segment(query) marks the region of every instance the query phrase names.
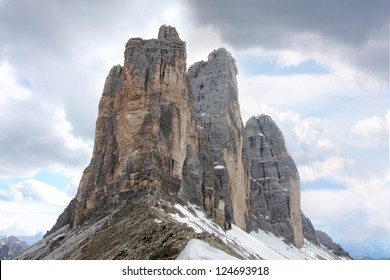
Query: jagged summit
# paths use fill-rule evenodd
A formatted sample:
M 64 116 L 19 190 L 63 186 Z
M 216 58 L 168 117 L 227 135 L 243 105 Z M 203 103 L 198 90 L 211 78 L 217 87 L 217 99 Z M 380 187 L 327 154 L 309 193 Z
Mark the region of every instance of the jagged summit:
M 107 77 L 100 102 L 96 126 L 94 147 L 90 165 L 85 169 L 76 195 L 41 242 L 21 254 L 18 258 L 31 259 L 173 259 L 190 255 L 192 239 L 201 239 L 211 246 L 223 251 L 233 257 L 245 259 L 284 258 L 308 259 L 317 257 L 305 252 L 315 250 L 323 258 L 339 258 L 317 247 L 319 240 L 309 220 L 300 212 L 299 176 L 295 165 L 285 148 L 283 135 L 269 116 L 252 117 L 244 127 L 241 119 L 236 76 L 238 72 L 234 58 L 225 48 L 214 50 L 208 57 L 208 61 L 197 62 L 186 70 L 186 43 L 182 41 L 174 27 L 164 25 L 160 28 L 157 39 L 131 38 L 125 46 L 124 66 L 117 65 L 112 68 Z M 290 253 L 292 244 L 294 253 Z
M 177 32 L 175 27 L 167 26 L 166 25 L 162 25 L 159 30 L 158 35 L 158 39 L 161 40 L 165 39 L 168 40 L 180 40 L 180 38 L 178 32 Z
M 232 61 L 235 65 L 235 61 L 234 58 L 233 58 L 231 53 L 224 48 L 222 47 L 211 52 L 208 56 L 208 61 L 217 60 L 225 60 Z

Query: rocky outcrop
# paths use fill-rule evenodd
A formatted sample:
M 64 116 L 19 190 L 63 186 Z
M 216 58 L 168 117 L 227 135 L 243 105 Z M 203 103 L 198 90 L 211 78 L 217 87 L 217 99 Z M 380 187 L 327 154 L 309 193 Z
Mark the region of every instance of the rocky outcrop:
M 217 186 L 220 204 L 219 209 L 225 207 L 226 216 L 229 222 L 235 224 L 244 229 L 246 228 L 247 217 L 248 213 L 249 169 L 249 156 L 246 149 L 246 139 L 238 101 L 238 93 L 236 76 L 238 72 L 234 58 L 225 49 L 221 48 L 212 52 L 208 57 L 208 61 L 203 61 L 196 63 L 188 69 L 188 74 L 191 96 L 194 103 L 199 124 L 206 134 L 210 146 L 216 174 L 216 178 L 215 185 Z
M 262 115 L 248 120 L 245 127 L 250 147 L 251 159 L 250 176 L 250 201 L 249 206 L 250 212 L 248 228 L 249 231 L 257 231 L 258 228 L 271 232 L 278 236 L 283 237 L 289 242 L 293 243 L 298 247 L 303 246 L 303 239 L 302 220 L 300 206 L 300 184 L 298 171 L 292 159 L 286 149 L 283 135 L 272 119 L 268 116 Z

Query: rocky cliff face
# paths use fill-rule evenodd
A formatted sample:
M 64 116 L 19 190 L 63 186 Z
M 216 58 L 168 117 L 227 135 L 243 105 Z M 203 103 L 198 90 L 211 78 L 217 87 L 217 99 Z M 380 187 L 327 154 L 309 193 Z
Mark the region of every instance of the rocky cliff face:
M 217 217 L 220 224 L 225 224 L 225 214 L 223 202 L 219 203 L 218 189 L 215 185 L 215 173 L 208 140 L 203 131 L 197 124 L 192 103 L 189 99 L 189 90 L 187 80 L 186 57 L 186 43 L 181 41 L 175 27 L 161 26 L 157 39 L 145 40 L 138 38 L 130 39 L 126 45 L 124 66 L 114 66 L 108 75 L 99 106 L 99 113 L 96 125 L 95 143 L 91 163 L 85 170 L 76 196 L 52 230 L 58 229 L 69 223 L 71 227 L 82 225 L 94 219 L 102 218 L 123 201 L 123 194 L 128 191 L 138 191 L 144 188 L 155 188 L 162 192 L 176 194 L 187 201 L 201 206 L 212 219 Z
M 261 259 L 267 256 L 247 246 L 242 247 L 235 234 L 244 234 L 243 230 L 254 232 L 260 237 L 264 231 L 277 235 L 300 249 L 304 244 L 304 237 L 316 246 L 319 242 L 310 221 L 301 214 L 300 203 L 299 177 L 295 164 L 287 152 L 282 133 L 269 116 L 252 117 L 244 127 L 239 109 L 235 59 L 224 49 L 215 50 L 209 55 L 208 60 L 196 63 L 186 71 L 186 44 L 180 38 L 175 28 L 168 26 L 161 26 L 157 39 L 145 40 L 138 38 L 130 39 L 126 44 L 124 64 L 113 67 L 107 77 L 99 107 L 92 158 L 82 177 L 77 194 L 42 241 L 25 252 L 18 258 L 37 259 L 175 259 L 192 238 L 201 239 L 233 256 L 240 258 Z M 311 258 L 304 252 L 298 252 L 298 258 Z M 232 236 L 225 231 L 232 229 Z
M 75 216 L 73 221 L 75 225 L 82 225 L 88 218 L 88 213 L 94 213 L 103 198 L 109 196 L 115 199 L 115 195 L 130 189 L 137 190 L 151 186 L 161 188 L 166 188 L 175 193 L 179 192 L 182 175 L 181 170 L 185 157 L 188 126 L 191 125 L 188 103 L 188 93 L 186 81 L 186 54 L 185 43 L 181 41 L 175 29 L 165 27 L 160 30 L 158 40 L 143 40 L 139 38 L 130 39 L 126 45 L 124 66 L 114 66 L 107 79 L 99 107 L 99 114 L 96 126 L 95 144 L 91 163 L 84 173 L 76 198 Z
M 215 184 L 219 192 L 220 203 L 224 203 L 228 222 L 234 223 L 245 230 L 248 211 L 249 159 L 246 148 L 246 139 L 238 101 L 238 93 L 236 77 L 237 71 L 235 60 L 225 49 L 221 48 L 212 52 L 208 57 L 208 62 L 200 61 L 189 68 L 188 73 L 191 96 L 195 105 L 196 113 L 199 124 L 205 132 L 210 145 L 216 176 Z
M 303 239 L 302 220 L 300 206 L 300 188 L 299 175 L 296 166 L 286 150 L 283 135 L 271 118 L 265 115 L 257 117 L 253 117 L 246 122 L 246 131 L 249 141 L 251 155 L 250 180 L 250 217 L 248 227 L 249 231 L 257 231 L 258 228 L 265 230 L 270 231 L 279 236 L 285 237 L 288 241 L 293 243 L 298 247 L 303 246 Z
M 282 133 L 271 118 L 265 114 L 257 117 L 253 117 L 248 120 L 245 127 L 250 147 L 250 194 L 248 228 L 249 232 L 263 230 L 284 238 L 287 242 L 292 243 L 299 248 L 303 246 L 306 240 L 317 246 L 323 246 L 336 255 L 348 259 L 352 257 L 338 244 L 334 242 L 326 233 L 320 231 L 316 231 L 311 222 L 300 209 L 300 190 L 299 175 L 295 163 L 286 150 L 284 138 Z

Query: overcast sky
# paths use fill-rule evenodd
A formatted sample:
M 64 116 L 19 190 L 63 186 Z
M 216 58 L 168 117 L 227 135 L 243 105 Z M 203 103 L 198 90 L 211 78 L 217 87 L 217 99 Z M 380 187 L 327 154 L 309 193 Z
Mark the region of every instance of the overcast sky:
M 385 242 L 390 250 L 389 107 L 389 4 L 387 0 L 338 0 L 318 1 L 304 0 L 178 1 L 120 1 L 0 0 L 0 234 L 31 235 L 50 228 L 76 191 L 83 169 L 88 165 L 91 155 L 98 104 L 108 71 L 113 65 L 122 64 L 125 43 L 132 37 L 155 38 L 160 24 L 174 25 L 183 40 L 187 41 L 188 64 L 205 59 L 214 48 L 225 47 L 233 54 L 237 62 L 241 110 L 244 122 L 252 115 L 264 113 L 271 115 L 285 135 L 288 150 L 297 164 L 301 177 L 302 209 L 318 228 L 329 232 L 337 241 L 368 242 Z

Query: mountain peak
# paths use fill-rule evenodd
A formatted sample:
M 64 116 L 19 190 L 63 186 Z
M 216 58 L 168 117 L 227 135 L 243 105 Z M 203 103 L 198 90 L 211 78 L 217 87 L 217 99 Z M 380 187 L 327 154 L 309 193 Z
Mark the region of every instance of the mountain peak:
M 208 59 L 209 61 L 216 60 L 231 59 L 233 58 L 230 52 L 228 51 L 224 48 L 219 48 L 213 51 L 208 55 Z
M 168 26 L 164 25 L 162 25 L 159 29 L 158 35 L 158 39 L 161 40 L 165 39 L 166 40 L 180 40 L 179 34 L 178 33 L 175 27 Z

